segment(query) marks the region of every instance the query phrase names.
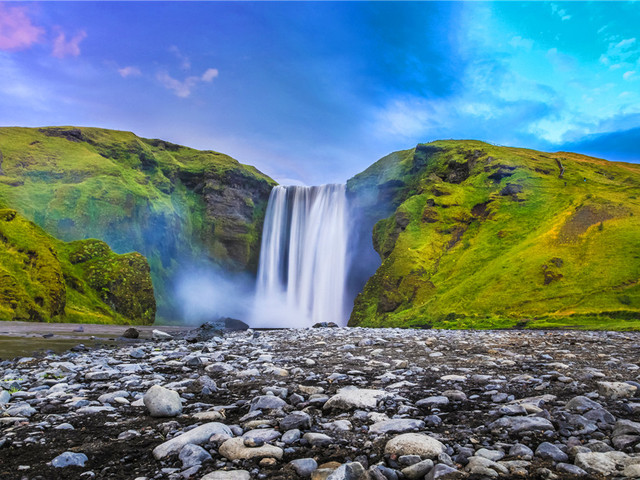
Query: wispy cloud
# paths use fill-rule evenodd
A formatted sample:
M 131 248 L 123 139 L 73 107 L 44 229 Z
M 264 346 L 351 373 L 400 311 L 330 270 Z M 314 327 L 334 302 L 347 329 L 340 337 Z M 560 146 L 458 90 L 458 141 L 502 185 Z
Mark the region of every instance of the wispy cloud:
M 558 4 L 552 3 L 550 4 L 552 12 L 552 13 L 558 16 L 562 21 L 566 21 L 571 19 L 572 17 L 565 9 L 560 7 Z
M 218 69 L 210 68 L 205 71 L 205 73 L 201 76 L 201 80 L 205 82 L 209 82 L 213 81 L 213 79 L 218 77 L 219 73 Z
M 181 63 L 181 68 L 184 70 L 189 70 L 191 67 L 191 62 L 189 57 L 183 54 L 177 46 L 174 45 L 169 48 L 169 51 L 175 55 Z
M 190 96 L 194 87 L 198 84 L 202 82 L 210 83 L 219 75 L 219 71 L 217 69 L 209 68 L 200 76 L 190 76 L 182 80 L 178 80 L 165 71 L 158 72 L 157 80 L 166 88 L 172 91 L 180 98 L 186 98 Z
M 75 57 L 79 56 L 81 52 L 80 48 L 80 44 L 87 36 L 86 32 L 83 30 L 78 33 L 70 39 L 68 41 L 65 33 L 58 27 L 58 34 L 54 41 L 52 55 L 57 58 L 63 58 L 71 56 Z
M 511 46 L 517 49 L 522 49 L 527 51 L 531 50 L 534 44 L 533 40 L 519 36 L 515 36 L 508 42 Z
M 635 61 L 640 61 L 640 51 L 637 46 L 637 41 L 635 37 L 616 41 L 610 42 L 606 52 L 601 55 L 599 61 L 604 65 L 609 66 L 610 69 L 614 69 L 621 68 L 623 64 L 632 63 Z
M 628 81 L 635 80 L 636 78 L 636 71 L 628 71 L 623 74 L 623 79 Z
M 133 66 L 125 66 L 127 67 L 120 68 L 118 69 L 118 73 L 124 78 L 130 77 L 141 76 L 142 74 L 141 70 L 137 67 Z
M 8 7 L 4 3 L 0 3 L 0 50 L 18 50 L 25 49 L 38 42 L 45 31 L 43 28 L 34 25 L 28 15 L 26 7 Z

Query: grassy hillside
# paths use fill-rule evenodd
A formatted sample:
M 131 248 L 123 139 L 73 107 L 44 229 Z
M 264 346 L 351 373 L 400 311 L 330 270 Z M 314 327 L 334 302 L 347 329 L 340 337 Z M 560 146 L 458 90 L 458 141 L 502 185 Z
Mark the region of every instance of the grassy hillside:
M 52 321 L 63 322 L 141 324 L 153 323 L 156 307 L 148 264 L 144 257 L 137 253 L 118 255 L 112 252 L 105 243 L 97 240 L 83 240 L 67 243 L 57 240 L 13 210 L 0 208 L 0 320 Z
M 546 153 L 523 149 L 494 146 L 478 141 L 438 141 L 387 156 L 348 182 L 348 191 L 364 216 L 382 218 L 373 229 L 373 243 L 383 262 L 356 300 L 349 324 L 368 326 L 427 326 L 453 328 L 532 327 L 564 327 L 620 329 L 640 329 L 640 165 L 612 162 L 569 153 Z
M 159 314 L 169 319 L 179 313 L 179 306 L 174 304 L 172 292 L 174 278 L 182 268 L 195 263 L 217 265 L 234 270 L 254 270 L 257 264 L 262 224 L 269 193 L 275 182 L 252 167 L 243 165 L 223 154 L 211 151 L 200 151 L 162 141 L 140 138 L 132 133 L 92 128 L 51 127 L 42 129 L 20 128 L 0 128 L 0 202 L 16 210 L 58 238 L 68 241 L 95 237 L 106 242 L 118 253 L 137 251 L 148 257 L 158 301 Z

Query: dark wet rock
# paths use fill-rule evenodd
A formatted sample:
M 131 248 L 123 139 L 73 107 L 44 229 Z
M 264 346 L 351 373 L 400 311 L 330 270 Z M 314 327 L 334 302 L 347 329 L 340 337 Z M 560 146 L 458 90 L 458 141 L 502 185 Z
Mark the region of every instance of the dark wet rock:
M 328 435 L 321 433 L 315 433 L 311 432 L 303 435 L 303 439 L 311 445 L 317 447 L 327 446 L 333 443 L 333 438 Z
M 294 429 L 303 429 L 310 428 L 312 420 L 310 415 L 304 412 L 292 412 L 292 413 L 283 418 L 279 423 L 280 428 L 282 431 L 286 431 Z
M 200 465 L 205 462 L 212 460 L 211 455 L 203 448 L 197 445 L 191 444 L 187 444 L 181 449 L 179 454 L 179 458 L 182 463 L 183 468 L 189 468 L 195 466 Z
M 336 323 L 332 322 L 318 322 L 311 327 L 314 328 L 338 328 L 338 326 Z
M 401 472 L 406 479 L 413 480 L 423 479 L 426 474 L 434 467 L 434 463 L 431 459 L 427 459 L 402 469 Z
M 294 460 L 289 463 L 300 477 L 309 477 L 318 467 L 317 461 L 312 458 L 303 458 Z
M 561 462 L 556 465 L 556 468 L 559 473 L 565 473 L 579 477 L 587 475 L 587 472 L 575 465 L 570 464 Z
M 130 339 L 138 339 L 140 334 L 140 332 L 135 328 L 131 327 L 129 328 L 123 332 L 122 337 Z
M 424 478 L 424 480 L 455 480 L 466 477 L 464 473 L 452 467 L 442 464 L 437 464 L 428 473 Z
M 525 460 L 532 460 L 534 453 L 528 446 L 521 444 L 517 443 L 510 448 L 508 453 L 510 457 L 518 458 Z
M 276 396 L 272 395 L 262 395 L 254 398 L 251 403 L 250 411 L 263 410 L 278 410 L 282 409 L 287 406 L 287 402 L 280 398 Z
M 583 413 L 591 410 L 603 408 L 601 407 L 603 406 L 585 396 L 576 396 L 567 402 L 565 406 L 566 409 L 579 413 Z
M 555 445 L 548 442 L 542 442 L 535 451 L 535 455 L 541 458 L 546 459 L 552 460 L 556 462 L 565 462 L 569 459 L 568 455 Z

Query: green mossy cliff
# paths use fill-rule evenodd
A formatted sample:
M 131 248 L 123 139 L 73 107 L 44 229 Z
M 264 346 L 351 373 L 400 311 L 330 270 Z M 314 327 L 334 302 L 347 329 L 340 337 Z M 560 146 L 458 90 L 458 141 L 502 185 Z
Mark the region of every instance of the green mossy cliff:
M 177 275 L 190 265 L 209 265 L 237 271 L 254 271 L 257 265 L 262 224 L 269 194 L 275 182 L 252 167 L 243 165 L 226 155 L 211 151 L 200 151 L 160 140 L 139 138 L 134 133 L 93 128 L 64 127 L 32 128 L 0 128 L 0 202 L 18 211 L 56 237 L 66 241 L 94 238 L 107 242 L 118 253 L 138 251 L 148 259 L 158 302 L 158 312 L 166 321 L 180 316 L 180 306 L 176 304 L 173 286 Z
M 50 321 L 91 323 L 150 324 L 154 321 L 156 308 L 149 266 L 145 258 L 137 253 L 117 255 L 103 242 L 98 240 L 81 240 L 68 243 L 57 240 L 13 210 L 0 208 L 0 320 Z
M 496 146 L 476 141 L 438 141 L 388 155 L 348 182 L 348 192 L 363 218 L 378 220 L 373 229 L 373 244 L 383 263 L 357 297 L 349 324 L 365 326 L 412 326 L 458 328 L 549 327 L 624 329 L 640 329 L 640 165 L 612 162 L 570 153 L 545 153 L 531 150 Z

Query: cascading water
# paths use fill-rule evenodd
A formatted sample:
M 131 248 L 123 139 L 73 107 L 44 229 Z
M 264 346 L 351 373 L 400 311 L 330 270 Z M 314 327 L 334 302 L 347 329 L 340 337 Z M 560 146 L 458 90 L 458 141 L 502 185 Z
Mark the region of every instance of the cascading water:
M 267 327 L 306 327 L 318 322 L 333 322 L 344 325 L 346 319 L 345 298 L 345 288 L 347 271 L 347 248 L 348 240 L 346 186 L 333 184 L 313 187 L 289 186 L 277 186 L 271 192 L 265 218 L 258 273 L 256 300 L 253 325 Z

